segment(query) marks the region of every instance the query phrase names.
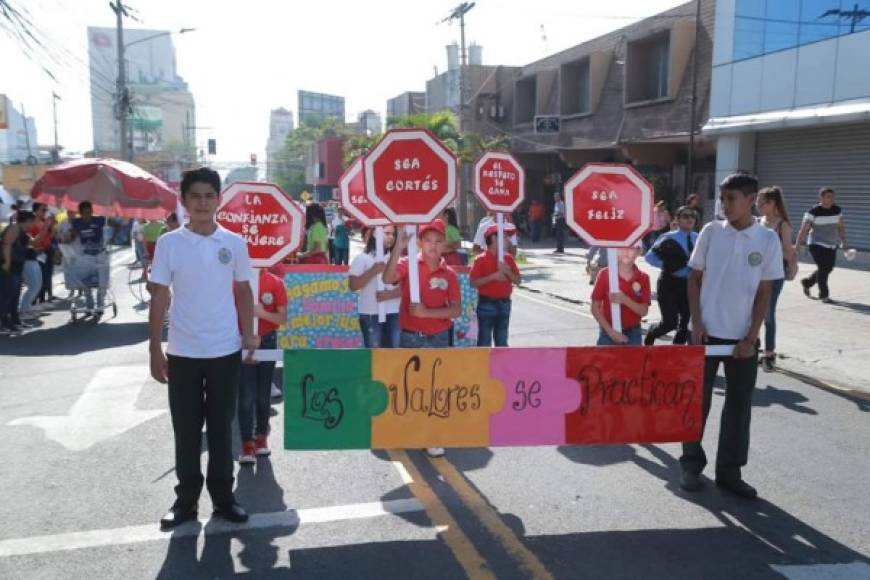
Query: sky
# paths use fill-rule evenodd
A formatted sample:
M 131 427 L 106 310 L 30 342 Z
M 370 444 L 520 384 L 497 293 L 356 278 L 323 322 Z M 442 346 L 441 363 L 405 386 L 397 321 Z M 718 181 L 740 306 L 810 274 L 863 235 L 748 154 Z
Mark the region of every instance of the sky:
M 245 163 L 253 152 L 264 159 L 270 110 L 282 106 L 296 112 L 296 91 L 302 89 L 345 96 L 348 121 L 355 120 L 358 112 L 371 108 L 384 115 L 386 100 L 408 90 L 425 91 L 425 81 L 446 69 L 446 45 L 460 38 L 459 24 L 440 23 L 460 0 L 370 0 L 366 2 L 343 0 L 294 1 L 288 0 L 125 0 L 140 22 L 125 21 L 126 28 L 168 29 L 195 28 L 194 32 L 174 36 L 178 74 L 187 81 L 196 101 L 198 126 L 197 143 L 204 144 L 209 137 L 218 140 L 217 161 Z M 28 9 L 49 50 L 28 58 L 19 43 L 0 32 L 0 93 L 4 93 L 19 107 L 23 101 L 28 115 L 35 117 L 40 145 L 53 143 L 52 91 L 62 97 L 57 109 L 59 142 L 69 151 L 83 152 L 92 148 L 92 141 L 86 28 L 90 26 L 114 26 L 114 15 L 107 0 L 7 0 L 13 7 Z M 483 45 L 483 63 L 521 66 L 680 4 L 672 0 L 614 0 L 605 3 L 586 0 L 479 0 L 466 17 L 466 42 Z M 48 68 L 55 77 L 53 81 L 42 69 Z

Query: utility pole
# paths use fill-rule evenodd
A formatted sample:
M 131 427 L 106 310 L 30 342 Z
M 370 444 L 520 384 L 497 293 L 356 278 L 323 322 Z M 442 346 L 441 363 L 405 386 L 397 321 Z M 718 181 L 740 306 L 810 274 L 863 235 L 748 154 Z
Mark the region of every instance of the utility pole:
M 458 84 L 459 99 L 458 114 L 459 131 L 461 135 L 466 125 L 465 120 L 466 105 L 465 100 L 465 76 L 467 61 L 464 15 L 475 6 L 475 2 L 461 2 L 442 22 L 452 23 L 455 19 L 460 21 L 460 64 Z M 470 166 L 461 163 L 460 168 L 459 218 L 462 225 L 470 231 L 471 227 L 468 208 L 469 204 L 469 172 Z
M 21 112 L 23 120 L 24 126 L 25 140 L 27 151 L 27 163 L 30 164 L 30 160 L 33 156 L 32 155 L 32 151 L 29 132 L 28 119 L 26 113 L 25 107 L 23 101 L 21 104 Z
M 694 157 L 696 114 L 697 88 L 698 62 L 698 54 L 699 48 L 698 44 L 700 21 L 701 0 L 696 0 L 696 9 L 693 56 L 692 63 L 692 84 L 690 106 L 691 106 L 690 115 L 689 144 L 686 168 L 683 200 L 684 204 L 691 190 L 694 170 Z
M 117 114 L 119 122 L 119 138 L 121 158 L 125 160 L 130 160 L 130 145 L 128 141 L 128 124 L 129 96 L 126 84 L 125 54 L 123 36 L 123 17 L 128 15 L 126 8 L 120 0 L 115 0 L 109 4 L 116 16 L 118 69 L 117 88 Z
M 54 92 L 52 92 L 53 112 L 54 143 L 54 147 L 53 160 L 55 163 L 59 161 L 59 145 L 57 125 L 57 101 L 62 99 Z

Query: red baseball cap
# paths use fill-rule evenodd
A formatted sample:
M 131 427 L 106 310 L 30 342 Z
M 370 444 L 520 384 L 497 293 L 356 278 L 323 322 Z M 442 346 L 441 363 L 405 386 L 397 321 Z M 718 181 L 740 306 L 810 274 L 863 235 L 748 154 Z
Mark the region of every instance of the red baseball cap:
M 436 231 L 442 235 L 446 235 L 446 228 L 442 219 L 436 219 L 431 222 L 420 227 L 418 231 L 418 237 L 422 237 L 426 232 L 431 231 Z
M 491 235 L 497 234 L 498 228 L 497 224 L 493 224 L 488 226 L 484 233 L 484 237 L 487 237 Z M 516 232 L 516 228 L 513 224 L 509 222 L 505 222 L 503 227 L 506 234 L 511 235 Z

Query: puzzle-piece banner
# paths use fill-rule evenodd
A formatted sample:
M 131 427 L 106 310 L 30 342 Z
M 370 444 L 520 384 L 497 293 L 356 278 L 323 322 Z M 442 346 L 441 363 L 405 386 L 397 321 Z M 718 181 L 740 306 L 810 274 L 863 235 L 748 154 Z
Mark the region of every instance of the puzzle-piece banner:
M 654 347 L 519 348 L 304 350 L 285 352 L 285 449 L 337 449 L 512 446 L 693 441 L 700 438 L 704 356 L 703 347 Z
M 319 349 L 362 348 L 363 344 L 358 315 L 358 294 L 348 287 L 348 266 L 312 265 L 291 265 L 279 264 L 269 270 L 283 279 L 288 298 L 286 323 L 278 330 L 278 347 L 282 349 Z M 462 308 L 460 317 L 454 320 L 454 338 L 456 346 L 475 346 L 477 339 L 477 323 L 476 318 L 477 290 L 471 287 L 469 279 L 470 268 L 454 268 L 457 272 L 461 290 Z

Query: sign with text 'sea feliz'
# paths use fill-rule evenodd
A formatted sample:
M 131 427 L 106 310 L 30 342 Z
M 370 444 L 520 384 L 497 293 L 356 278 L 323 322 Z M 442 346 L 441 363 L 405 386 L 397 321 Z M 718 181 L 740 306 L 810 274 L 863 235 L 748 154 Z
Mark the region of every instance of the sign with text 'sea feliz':
M 475 163 L 474 180 L 474 186 L 475 194 L 486 209 L 496 212 L 511 213 L 521 204 L 525 196 L 525 177 L 524 170 L 516 159 L 508 153 L 496 152 L 487 152 Z
M 216 220 L 219 225 L 242 236 L 247 243 L 252 266 L 256 268 L 267 268 L 276 264 L 301 245 L 305 216 L 301 208 L 279 186 L 269 183 L 235 182 L 226 188 L 222 193 L 221 203 L 216 215 Z
M 651 184 L 631 166 L 623 164 L 588 163 L 564 184 L 564 197 L 566 212 L 566 222 L 578 236 L 591 245 L 610 248 L 630 247 L 637 243 L 649 230 L 652 225 L 654 190 Z
M 341 177 L 339 181 L 340 201 L 343 208 L 352 216 L 366 226 L 371 227 L 387 225 L 391 223 L 376 206 L 369 201 L 366 191 L 363 167 L 364 157 L 357 157 Z
M 410 129 L 393 129 L 387 132 L 378 144 L 374 146 L 366 156 L 364 162 L 365 187 L 368 198 L 391 222 L 399 224 L 424 224 L 432 221 L 453 202 L 457 194 L 457 158 L 433 133 L 425 129 Z
M 642 443 L 696 441 L 701 437 L 703 392 L 704 348 L 696 346 L 535 348 L 285 350 L 284 357 L 285 415 L 284 445 L 286 449 L 339 449 L 514 446 Z

